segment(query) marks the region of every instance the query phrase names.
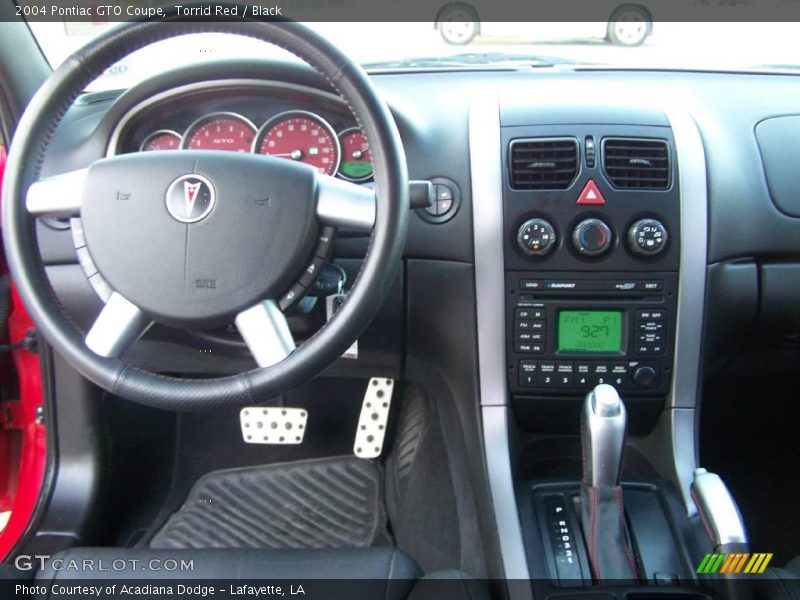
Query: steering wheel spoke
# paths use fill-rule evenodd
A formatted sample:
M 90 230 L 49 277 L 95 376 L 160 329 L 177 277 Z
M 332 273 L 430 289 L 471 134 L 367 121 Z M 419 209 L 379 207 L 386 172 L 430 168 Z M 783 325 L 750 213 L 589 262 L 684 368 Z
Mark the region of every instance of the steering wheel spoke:
M 82 169 L 42 179 L 33 183 L 28 189 L 26 199 L 26 205 L 28 212 L 35 216 L 60 218 L 75 217 L 79 216 L 82 203 L 84 185 L 87 179 L 88 169 Z
M 265 300 L 239 313 L 234 320 L 238 330 L 258 365 L 262 368 L 272 366 L 282 361 L 296 349 L 294 340 L 285 317 L 274 300 Z
M 100 356 L 111 358 L 117 358 L 152 325 L 152 321 L 135 305 L 117 292 L 112 292 L 111 296 L 92 326 L 85 339 L 86 346 Z
M 368 232 L 374 227 L 376 216 L 376 198 L 374 189 L 341 180 L 331 176 L 319 175 L 317 179 L 317 196 L 316 213 L 319 220 L 324 224 L 348 229 L 361 232 Z

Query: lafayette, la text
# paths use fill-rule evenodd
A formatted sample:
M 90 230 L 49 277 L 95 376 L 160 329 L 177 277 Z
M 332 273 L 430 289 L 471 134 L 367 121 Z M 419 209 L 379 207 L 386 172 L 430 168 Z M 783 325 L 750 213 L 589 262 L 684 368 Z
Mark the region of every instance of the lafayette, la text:
M 241 596 L 252 598 L 275 596 L 305 596 L 306 592 L 301 584 L 292 584 L 286 590 L 283 586 L 271 585 L 264 585 L 232 584 L 227 587 L 201 584 L 155 585 L 151 584 L 133 585 L 126 584 L 92 585 L 70 584 L 35 585 L 17 584 L 15 590 L 17 595 L 56 597 L 54 596 L 77 596 L 100 597 L 128 596 L 137 597 L 154 595 L 204 597 L 219 595 L 230 596 Z

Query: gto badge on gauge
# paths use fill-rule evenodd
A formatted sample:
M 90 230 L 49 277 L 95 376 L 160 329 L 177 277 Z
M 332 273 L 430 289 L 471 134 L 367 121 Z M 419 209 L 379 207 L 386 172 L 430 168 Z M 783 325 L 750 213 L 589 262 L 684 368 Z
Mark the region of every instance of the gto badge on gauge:
M 186 223 L 192 223 L 200 221 L 210 214 L 215 204 L 215 191 L 213 186 L 207 178 L 194 174 L 178 177 L 169 187 L 166 194 L 166 206 L 169 213 L 177 220 Z

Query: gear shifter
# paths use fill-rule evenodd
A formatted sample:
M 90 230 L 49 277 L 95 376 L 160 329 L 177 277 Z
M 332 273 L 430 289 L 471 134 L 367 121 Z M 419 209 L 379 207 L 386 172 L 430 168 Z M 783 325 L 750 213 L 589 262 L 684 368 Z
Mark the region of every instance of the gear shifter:
M 631 581 L 637 578 L 635 560 L 626 535 L 620 474 L 626 431 L 627 419 L 625 407 L 615 388 L 605 383 L 595 387 L 586 397 L 581 418 L 581 436 L 583 459 L 583 475 L 581 489 L 581 519 L 591 567 L 596 581 Z

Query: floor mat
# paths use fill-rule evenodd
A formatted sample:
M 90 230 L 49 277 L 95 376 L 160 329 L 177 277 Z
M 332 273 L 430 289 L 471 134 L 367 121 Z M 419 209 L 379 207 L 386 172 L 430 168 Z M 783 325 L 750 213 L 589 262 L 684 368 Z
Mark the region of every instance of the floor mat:
M 377 464 L 350 456 L 346 456 L 212 472 L 198 480 L 180 510 L 173 514 L 150 542 L 152 548 L 322 548 L 363 547 L 391 542 L 382 492 L 382 474 Z

